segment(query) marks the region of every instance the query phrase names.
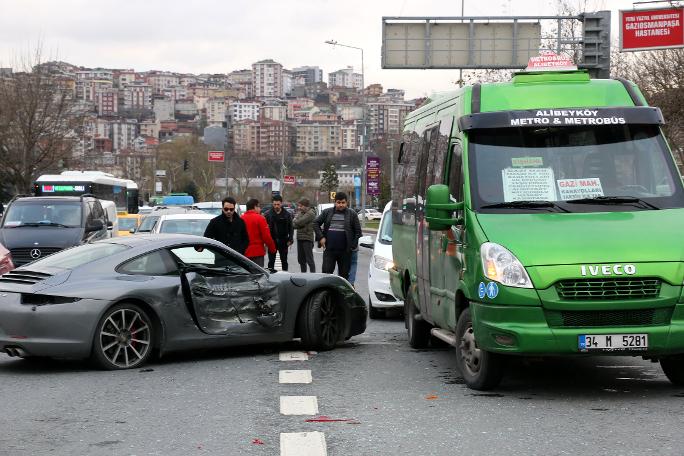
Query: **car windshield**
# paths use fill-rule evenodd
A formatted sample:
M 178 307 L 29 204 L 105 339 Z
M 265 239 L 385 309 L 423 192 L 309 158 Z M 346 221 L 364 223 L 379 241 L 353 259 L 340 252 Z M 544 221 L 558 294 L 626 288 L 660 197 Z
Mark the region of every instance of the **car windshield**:
M 118 220 L 119 230 L 122 231 L 128 231 L 136 228 L 136 219 L 134 218 L 123 218 L 119 217 Z
M 392 230 L 393 226 L 392 222 L 391 213 L 387 212 L 383 219 L 380 227 L 378 231 L 378 239 L 380 243 L 387 244 L 392 244 Z
M 53 267 L 67 269 L 73 269 L 87 263 L 119 253 L 130 247 L 121 244 L 99 243 L 87 244 L 67 249 L 31 263 L 31 267 Z
M 159 216 L 154 216 L 148 215 L 142 219 L 141 223 L 138 229 L 137 228 L 137 232 L 149 232 L 153 229 L 157 222 L 159 218 Z
M 53 226 L 80 227 L 82 220 L 82 210 L 80 201 L 48 201 L 37 199 L 33 201 L 27 200 L 16 201 L 9 206 L 4 219 L 3 226 L 7 228 L 22 226 L 34 226 L 38 225 Z
M 163 221 L 160 227 L 160 233 L 175 233 L 188 234 L 202 236 L 205 231 L 210 219 L 174 219 Z
M 475 130 L 471 133 L 469 151 L 471 192 L 475 209 L 484 212 L 512 211 L 516 212 L 549 211 L 591 212 L 615 210 L 638 210 L 663 208 L 684 207 L 684 194 L 681 181 L 668 149 L 658 128 L 652 125 L 613 125 L 609 126 L 526 128 L 511 128 Z M 591 204 L 577 204 L 572 201 L 579 201 Z

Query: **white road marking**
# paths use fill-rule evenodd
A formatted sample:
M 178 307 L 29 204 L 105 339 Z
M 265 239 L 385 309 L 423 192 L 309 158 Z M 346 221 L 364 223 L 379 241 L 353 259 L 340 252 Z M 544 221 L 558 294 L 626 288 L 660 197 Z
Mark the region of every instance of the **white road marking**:
M 311 370 L 279 370 L 279 383 L 284 384 L 307 384 L 312 383 L 312 377 Z
M 322 432 L 306 432 L 302 433 L 280 433 L 280 456 L 327 456 L 327 449 L 325 437 Z
M 307 352 L 293 351 L 283 351 L 285 352 L 280 352 L 279 357 L 279 361 L 306 361 L 310 358 Z
M 280 413 L 283 415 L 314 415 L 318 414 L 318 404 L 316 396 L 280 396 Z

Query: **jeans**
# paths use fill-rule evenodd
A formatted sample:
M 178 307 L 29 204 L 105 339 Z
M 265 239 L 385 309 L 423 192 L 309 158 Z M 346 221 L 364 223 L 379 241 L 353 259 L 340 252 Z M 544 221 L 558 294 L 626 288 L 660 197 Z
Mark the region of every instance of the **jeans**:
M 280 255 L 281 263 L 282 267 L 282 271 L 288 271 L 288 260 L 287 262 L 288 248 L 287 241 L 276 241 L 277 251 Z M 275 265 L 276 253 L 268 252 L 268 268 L 273 269 Z
M 332 274 L 337 266 L 339 276 L 348 279 L 351 262 L 351 252 L 345 251 L 333 251 L 326 249 L 323 255 L 323 259 L 322 272 Z
M 313 241 L 301 240 L 297 240 L 297 252 L 298 262 L 301 268 L 301 272 L 307 272 L 307 264 L 310 272 L 315 272 L 316 269 L 313 254 Z
M 349 277 L 348 281 L 353 285 L 354 285 L 356 273 L 357 272 L 358 254 L 358 249 L 354 250 L 352 250 L 351 255 L 351 261 L 349 273 Z

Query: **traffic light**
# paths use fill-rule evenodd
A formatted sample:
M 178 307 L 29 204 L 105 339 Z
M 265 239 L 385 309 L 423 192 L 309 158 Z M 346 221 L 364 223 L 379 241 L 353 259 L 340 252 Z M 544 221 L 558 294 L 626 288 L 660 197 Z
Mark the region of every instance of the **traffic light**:
M 186 159 L 184 159 L 183 162 L 183 170 L 186 171 L 189 169 L 189 161 Z

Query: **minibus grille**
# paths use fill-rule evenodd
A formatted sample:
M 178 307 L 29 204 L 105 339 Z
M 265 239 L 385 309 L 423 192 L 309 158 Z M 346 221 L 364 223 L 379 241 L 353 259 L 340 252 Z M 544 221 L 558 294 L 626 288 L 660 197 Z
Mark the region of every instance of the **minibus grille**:
M 655 298 L 659 296 L 661 284 L 660 280 L 656 278 L 622 278 L 620 279 L 599 279 L 567 280 L 559 281 L 556 285 L 556 289 L 560 298 L 564 300 L 622 300 L 645 299 Z
M 669 325 L 674 309 L 672 306 L 666 308 L 644 309 L 618 310 L 576 311 L 557 311 L 545 310 L 545 316 L 550 327 L 596 327 L 619 326 L 644 326 Z
M 18 267 L 36 260 L 58 252 L 63 249 L 59 247 L 44 247 L 34 248 L 28 247 L 30 248 L 10 249 L 10 253 L 12 254 L 12 262 Z M 35 252 L 31 256 L 31 252 L 36 250 L 39 252 Z

